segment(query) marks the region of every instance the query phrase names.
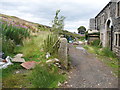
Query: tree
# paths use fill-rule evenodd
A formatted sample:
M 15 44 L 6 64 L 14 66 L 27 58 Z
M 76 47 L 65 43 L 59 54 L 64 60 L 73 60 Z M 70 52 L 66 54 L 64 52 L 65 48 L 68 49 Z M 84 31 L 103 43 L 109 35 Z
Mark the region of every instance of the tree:
M 57 9 L 56 14 L 53 21 L 52 22 L 52 30 L 63 30 L 64 28 L 64 21 L 65 17 L 63 16 L 58 17 L 58 16 L 60 12 L 60 10 L 58 10 Z
M 78 31 L 78 33 L 83 34 L 85 34 L 86 30 L 87 29 L 83 26 L 81 26 L 77 29 Z

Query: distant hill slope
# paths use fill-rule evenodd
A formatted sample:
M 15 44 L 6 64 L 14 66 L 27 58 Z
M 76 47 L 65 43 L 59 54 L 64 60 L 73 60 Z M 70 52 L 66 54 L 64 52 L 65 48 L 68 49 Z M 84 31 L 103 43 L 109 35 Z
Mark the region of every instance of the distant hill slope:
M 47 29 L 48 30 L 49 28 L 49 31 L 51 27 L 49 26 L 44 25 L 32 22 L 21 19 L 15 16 L 11 16 L 3 14 L 0 14 L 0 20 L 6 21 L 10 23 L 14 23 L 18 25 L 21 25 L 29 29 L 30 29 L 35 32 L 36 31 L 43 31 Z

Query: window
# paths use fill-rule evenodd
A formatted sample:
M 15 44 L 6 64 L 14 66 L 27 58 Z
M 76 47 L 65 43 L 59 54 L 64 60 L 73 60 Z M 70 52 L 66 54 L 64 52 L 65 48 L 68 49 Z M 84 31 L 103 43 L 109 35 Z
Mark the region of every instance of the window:
M 114 43 L 115 46 L 120 47 L 120 32 L 115 32 L 115 36 Z
M 116 10 L 117 13 L 117 17 L 120 17 L 120 0 L 117 4 L 117 9 L 116 7 L 117 11 Z
M 118 40 L 118 45 L 120 48 L 120 35 L 119 33 Z
M 115 44 L 117 47 L 117 34 L 114 36 L 116 36 L 115 39 Z
M 104 16 L 104 12 L 101 16 L 101 24 L 104 24 L 104 18 L 105 20 Z

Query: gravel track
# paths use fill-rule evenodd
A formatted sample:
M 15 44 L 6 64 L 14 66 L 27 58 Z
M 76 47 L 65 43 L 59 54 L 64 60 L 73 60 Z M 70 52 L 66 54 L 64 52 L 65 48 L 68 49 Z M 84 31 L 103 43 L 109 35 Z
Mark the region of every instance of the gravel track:
M 118 78 L 114 76 L 114 74 L 112 72 L 111 68 L 106 65 L 100 60 L 98 60 L 95 56 L 95 55 L 89 53 L 84 49 L 83 49 L 81 45 L 77 46 L 79 48 L 75 48 L 73 45 L 69 45 L 69 55 L 73 69 L 70 70 L 69 75 L 69 79 L 63 86 L 63 87 L 68 88 L 70 87 L 75 88 L 117 88 L 118 86 Z

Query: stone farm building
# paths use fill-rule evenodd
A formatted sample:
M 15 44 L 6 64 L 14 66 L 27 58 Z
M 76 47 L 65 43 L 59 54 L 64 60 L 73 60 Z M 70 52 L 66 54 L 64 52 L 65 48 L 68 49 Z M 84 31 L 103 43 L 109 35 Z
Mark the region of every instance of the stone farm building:
M 120 57 L 120 0 L 111 0 L 97 15 L 95 18 L 90 19 L 90 24 L 89 28 L 92 30 L 96 30 L 100 31 L 100 39 L 103 47 L 110 47 L 110 49 L 116 53 L 116 55 Z

